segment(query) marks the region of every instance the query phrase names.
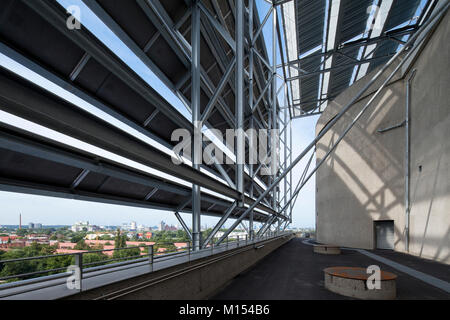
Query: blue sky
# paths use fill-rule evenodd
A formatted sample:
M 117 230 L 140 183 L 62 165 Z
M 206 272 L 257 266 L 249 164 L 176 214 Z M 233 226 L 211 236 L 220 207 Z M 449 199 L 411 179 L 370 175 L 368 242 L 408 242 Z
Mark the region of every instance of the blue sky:
M 1 213 L 0 218 L 0 225 L 18 224 L 20 212 L 24 224 L 31 222 L 38 222 L 46 225 L 71 224 L 79 220 L 88 221 L 92 224 L 103 225 L 120 225 L 125 222 L 135 221 L 139 224 L 153 226 L 162 220 L 170 224 L 178 224 L 177 220 L 172 212 L 112 205 L 82 201 L 12 193 L 8 192 L 0 192 Z M 102 27 L 100 22 L 95 16 L 89 15 L 83 3 L 78 0 L 58 0 L 66 8 L 71 5 L 79 5 L 82 9 L 81 21 L 100 39 L 106 43 L 117 55 L 127 63 L 147 82 L 185 116 L 190 120 L 190 114 L 175 94 L 169 90 L 155 74 L 127 48 L 121 44 L 120 40 L 106 27 Z M 301 192 L 293 213 L 293 227 L 314 227 L 315 205 L 315 183 L 313 177 Z M 317 117 L 299 119 L 293 120 L 293 152 L 295 157 L 314 139 L 315 125 Z M 271 48 L 272 32 L 270 22 L 262 31 L 268 47 Z M 260 19 L 263 19 L 268 9 L 267 3 L 261 0 L 257 2 Z M 303 164 L 300 164 L 294 171 L 293 178 L 294 187 L 302 172 Z M 202 225 L 212 226 L 219 219 L 202 216 Z M 182 214 L 183 218 L 189 226 L 192 217 L 187 214 Z M 271 54 L 269 54 L 270 63 L 272 61 Z M 279 55 L 277 59 L 280 64 Z

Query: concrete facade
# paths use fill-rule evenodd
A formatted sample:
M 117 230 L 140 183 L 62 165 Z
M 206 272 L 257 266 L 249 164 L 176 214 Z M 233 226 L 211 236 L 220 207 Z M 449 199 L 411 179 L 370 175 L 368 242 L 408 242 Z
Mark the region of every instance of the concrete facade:
M 395 250 L 405 252 L 405 126 L 381 133 L 377 131 L 400 124 L 405 120 L 406 90 L 407 81 L 413 69 L 418 70 L 411 86 L 410 157 L 410 238 L 409 253 L 418 256 L 450 264 L 450 73 L 449 42 L 450 36 L 450 17 L 448 12 L 406 70 L 396 76 L 316 173 L 316 222 L 317 238 L 319 242 L 343 246 L 370 249 L 375 249 L 374 221 L 393 220 L 395 229 Z M 329 131 L 317 145 L 317 162 L 319 162 L 379 86 L 390 73 L 386 72 L 358 103 Z M 331 102 L 319 120 L 316 129 L 316 135 L 375 74 L 371 73 L 356 83 Z

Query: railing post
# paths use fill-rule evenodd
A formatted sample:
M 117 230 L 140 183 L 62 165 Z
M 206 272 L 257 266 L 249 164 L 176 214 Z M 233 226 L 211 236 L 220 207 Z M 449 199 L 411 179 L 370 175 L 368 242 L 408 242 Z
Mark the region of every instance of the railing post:
M 227 235 L 226 242 L 226 248 L 228 251 L 229 243 L 229 238 Z
M 79 285 L 79 291 L 82 292 L 82 287 L 83 269 L 83 253 L 81 252 L 75 254 L 75 264 L 77 267 L 79 271 L 78 275 L 79 277 L 78 281 Z
M 151 269 L 152 273 L 153 271 L 154 255 L 154 247 L 153 245 L 149 245 L 148 247 L 149 261 Z
M 237 247 L 239 247 L 239 236 L 237 236 Z
M 188 262 L 190 262 L 191 248 L 189 240 L 188 243 Z
M 245 245 L 249 244 L 248 243 L 248 237 L 246 234 L 245 239 Z

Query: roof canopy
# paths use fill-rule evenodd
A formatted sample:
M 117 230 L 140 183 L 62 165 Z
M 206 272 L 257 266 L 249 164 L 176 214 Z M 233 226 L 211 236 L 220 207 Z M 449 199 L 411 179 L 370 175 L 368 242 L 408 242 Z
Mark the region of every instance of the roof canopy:
M 289 83 L 292 117 L 301 117 L 320 113 L 326 106 L 328 101 L 333 99 L 357 80 L 388 60 L 392 55 L 396 53 L 404 42 L 427 18 L 437 1 L 425 0 L 297 0 L 287 1 L 283 0 L 276 3 L 282 7 L 282 13 L 287 61 L 285 65 Z

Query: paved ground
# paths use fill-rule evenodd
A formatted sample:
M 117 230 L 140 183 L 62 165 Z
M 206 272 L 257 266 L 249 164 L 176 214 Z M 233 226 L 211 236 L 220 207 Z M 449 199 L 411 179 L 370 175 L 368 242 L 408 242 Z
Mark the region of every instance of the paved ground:
M 291 241 L 269 255 L 251 269 L 235 278 L 230 284 L 212 298 L 218 300 L 233 299 L 264 300 L 268 299 L 279 300 L 324 299 L 350 299 L 330 292 L 324 288 L 323 277 L 323 269 L 332 266 L 366 267 L 375 264 L 380 266 L 382 270 L 392 272 L 398 275 L 397 284 L 397 299 L 450 299 L 450 295 L 444 291 L 381 263 L 353 250 L 343 250 L 342 255 L 332 256 L 314 254 L 311 246 L 302 243 L 302 239 L 296 238 Z M 380 251 L 373 251 L 373 253 L 445 281 L 449 281 L 450 273 L 450 266 L 394 252 Z

